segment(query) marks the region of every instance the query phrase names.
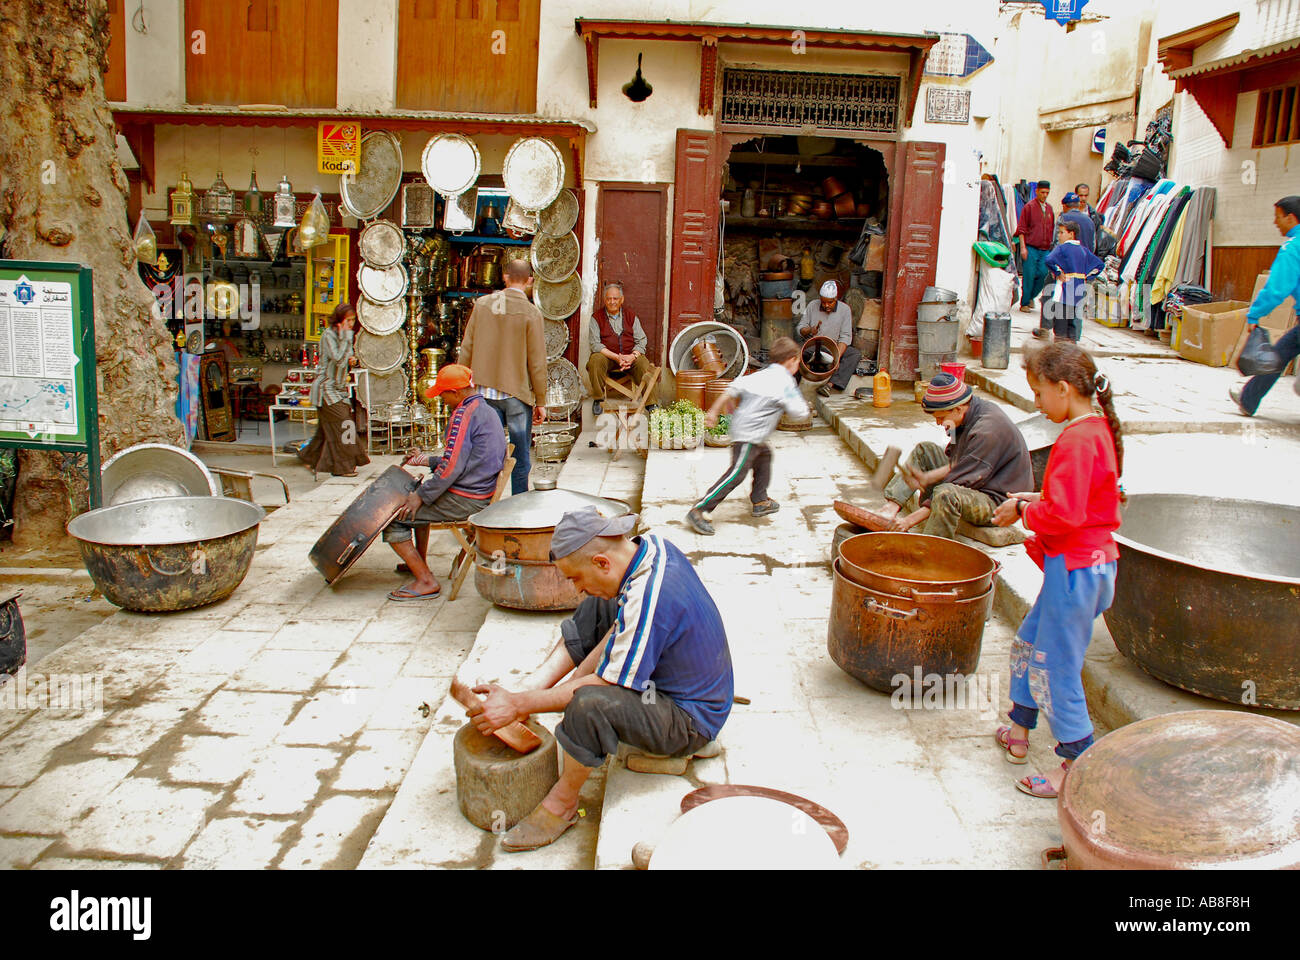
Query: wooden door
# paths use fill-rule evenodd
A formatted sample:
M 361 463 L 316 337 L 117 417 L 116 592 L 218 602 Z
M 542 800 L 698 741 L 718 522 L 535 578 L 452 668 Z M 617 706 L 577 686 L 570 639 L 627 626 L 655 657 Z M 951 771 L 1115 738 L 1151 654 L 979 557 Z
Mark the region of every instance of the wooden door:
M 668 324 L 668 342 L 684 327 L 692 323 L 713 318 L 718 249 L 718 223 L 721 195 L 721 163 L 718 156 L 722 141 L 714 132 L 679 129 L 677 135 L 670 302 Z
M 639 317 L 647 339 L 647 355 L 655 364 L 660 364 L 663 356 L 663 290 L 665 267 L 667 184 L 605 182 L 599 185 L 597 221 L 598 252 L 594 307 L 602 306 L 604 284 L 617 281 L 623 285 L 626 311 L 630 310 Z
M 901 152 L 902 163 L 896 164 L 891 184 L 889 242 L 882 313 L 882 350 L 881 361 L 893 379 L 915 381 L 919 364 L 916 322 L 917 312 L 925 287 L 935 283 L 942 203 L 945 144 L 930 142 L 907 142 Z

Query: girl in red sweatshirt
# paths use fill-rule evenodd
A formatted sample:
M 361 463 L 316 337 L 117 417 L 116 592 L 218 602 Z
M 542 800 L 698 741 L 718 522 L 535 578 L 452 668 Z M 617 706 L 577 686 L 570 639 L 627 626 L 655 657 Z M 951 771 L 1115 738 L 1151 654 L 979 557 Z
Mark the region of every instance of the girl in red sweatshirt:
M 994 514 L 994 522 L 1005 527 L 1020 519 L 1033 534 L 1026 542 L 1027 551 L 1045 574 L 1042 589 L 1011 645 L 1011 725 L 1000 727 L 994 736 L 1011 763 L 1026 763 L 1029 730 L 1035 727 L 1040 708 L 1058 742 L 1056 753 L 1064 759 L 1060 769 L 1018 780 L 1016 787 L 1034 797 L 1056 798 L 1072 761 L 1093 742 L 1093 727 L 1089 717 L 1081 677 L 1083 658 L 1091 639 L 1094 620 L 1110 606 L 1114 596 L 1117 550 L 1112 534 L 1120 525 L 1122 446 L 1109 383 L 1086 352 L 1073 343 L 1060 341 L 1026 357 L 1025 365 L 1037 408 L 1051 421 L 1066 424 L 1049 455 L 1041 494 L 1013 492 Z

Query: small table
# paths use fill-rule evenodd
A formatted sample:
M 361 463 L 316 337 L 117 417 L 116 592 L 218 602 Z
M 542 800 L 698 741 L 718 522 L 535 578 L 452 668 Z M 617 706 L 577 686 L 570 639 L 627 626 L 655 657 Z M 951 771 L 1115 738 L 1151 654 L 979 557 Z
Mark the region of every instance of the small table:
M 308 439 L 308 424 L 316 421 L 307 415 L 317 414 L 317 408 L 309 405 L 284 405 L 277 403 L 268 406 L 268 416 L 273 466 L 277 465 L 277 456 L 279 452 L 275 434 L 275 417 L 277 411 L 287 412 L 289 422 L 297 420 L 303 424 L 303 439 Z M 295 418 L 295 413 L 303 415 Z

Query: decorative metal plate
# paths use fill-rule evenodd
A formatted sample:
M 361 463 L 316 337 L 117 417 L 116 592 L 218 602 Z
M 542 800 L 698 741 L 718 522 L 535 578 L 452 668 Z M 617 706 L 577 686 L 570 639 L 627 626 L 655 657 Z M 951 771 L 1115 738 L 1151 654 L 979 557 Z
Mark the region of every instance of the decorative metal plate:
M 408 284 L 408 276 L 404 267 L 399 262 L 385 268 L 378 268 L 363 264 L 357 273 L 358 285 L 361 294 L 378 304 L 387 304 L 399 300 L 406 295 Z
M 545 349 L 548 360 L 561 356 L 569 344 L 570 337 L 567 323 L 560 319 L 545 318 L 544 323 Z
M 389 335 L 401 329 L 406 319 L 406 304 L 399 299 L 386 304 L 377 303 L 362 295 L 356 305 L 358 320 L 363 330 L 377 336 Z
M 429 140 L 422 153 L 421 164 L 425 179 L 434 190 L 446 197 L 458 196 L 472 187 L 477 180 L 481 169 L 481 158 L 477 147 L 471 139 L 459 134 L 444 133 L 436 135 Z
M 576 196 L 571 190 L 563 189 L 555 201 L 538 215 L 538 232 L 551 236 L 562 236 L 575 228 L 578 219 L 579 209 Z
M 408 356 L 409 348 L 406 337 L 401 333 L 378 336 L 363 330 L 357 333 L 354 349 L 359 365 L 371 371 L 372 374 L 383 374 L 396 370 L 404 364 Z
M 401 184 L 403 164 L 400 142 L 393 133 L 380 130 L 363 135 L 360 148 L 361 159 L 360 174 L 344 174 L 340 176 L 341 206 L 354 217 L 361 220 L 374 219 L 391 205 Z
M 545 403 L 546 407 L 559 409 L 567 407 L 571 408 L 581 402 L 582 394 L 582 387 L 577 368 L 563 357 L 547 361 L 547 379 L 548 383 Z
M 550 140 L 538 136 L 518 139 L 509 150 L 503 163 L 502 174 L 505 187 L 512 198 L 526 211 L 541 211 L 555 201 L 564 186 L 565 166 L 562 154 Z
M 385 220 L 376 220 L 368 225 L 361 231 L 358 241 L 358 251 L 367 265 L 382 268 L 389 267 L 401 259 L 405 248 L 405 240 L 401 230 L 392 222 Z
M 434 200 L 434 192 L 427 182 L 415 181 L 405 184 L 402 188 L 402 221 L 401 226 L 405 229 L 421 229 L 434 226 L 435 207 Z
M 508 234 L 516 239 L 537 234 L 539 227 L 538 216 L 523 209 L 512 199 L 508 201 L 502 222 L 502 226 Z
M 580 258 L 580 248 L 575 234 L 571 231 L 561 237 L 537 236 L 530 247 L 530 259 L 535 273 L 538 279 L 554 283 L 558 283 L 566 279 L 576 271 Z
M 403 403 L 407 393 L 409 380 L 404 370 L 399 369 L 388 373 L 378 374 L 372 372 L 369 377 L 369 412 L 378 418 L 385 416 L 387 411 L 395 404 Z
M 557 284 L 539 278 L 535 280 L 533 296 L 534 302 L 545 318 L 552 321 L 566 320 L 580 308 L 584 291 L 580 275 L 575 272 Z

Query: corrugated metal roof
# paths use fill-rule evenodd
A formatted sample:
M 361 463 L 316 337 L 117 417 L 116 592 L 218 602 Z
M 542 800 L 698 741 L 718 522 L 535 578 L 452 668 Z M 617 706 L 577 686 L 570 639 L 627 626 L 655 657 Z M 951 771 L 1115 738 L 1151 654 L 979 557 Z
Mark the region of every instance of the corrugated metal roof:
M 1246 50 L 1232 56 L 1214 60 L 1169 72 L 1169 76 L 1174 79 L 1214 72 L 1226 68 L 1240 65 L 1257 58 L 1263 58 L 1300 47 L 1300 37 L 1295 37 L 1275 44 L 1251 50 Z

